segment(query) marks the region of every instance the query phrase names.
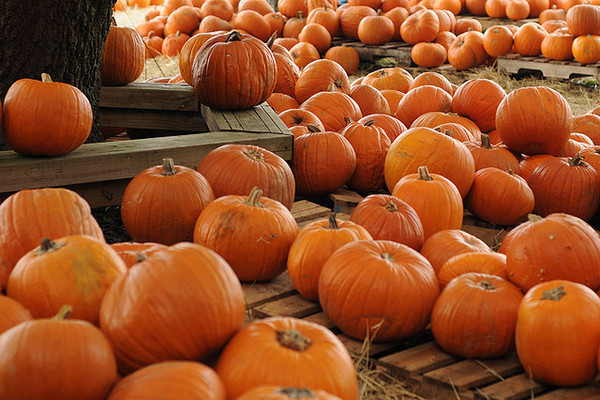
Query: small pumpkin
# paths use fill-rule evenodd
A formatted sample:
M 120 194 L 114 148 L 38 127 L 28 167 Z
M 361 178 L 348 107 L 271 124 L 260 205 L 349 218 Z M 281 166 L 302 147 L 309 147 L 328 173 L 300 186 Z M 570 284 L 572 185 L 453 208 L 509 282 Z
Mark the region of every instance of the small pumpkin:
M 453 257 L 461 254 L 475 252 L 490 252 L 492 251 L 488 245 L 480 239 L 469 233 L 459 229 L 450 229 L 437 232 L 426 240 L 421 250 L 421 254 L 427 258 L 438 275 L 444 263 Z
M 143 40 L 139 33 L 133 28 L 117 26 L 112 24 L 104 46 L 101 76 L 102 85 L 120 85 L 130 83 L 134 81 L 142 74 L 145 63 L 145 49 Z

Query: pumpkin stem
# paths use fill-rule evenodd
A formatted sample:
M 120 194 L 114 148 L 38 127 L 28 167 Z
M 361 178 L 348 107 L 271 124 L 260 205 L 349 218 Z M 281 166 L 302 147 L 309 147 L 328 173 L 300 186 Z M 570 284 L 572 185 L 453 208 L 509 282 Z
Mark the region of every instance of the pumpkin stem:
M 382 253 L 384 254 L 380 254 L 381 258 L 387 261 L 393 262 L 394 260 L 393 256 L 388 253 Z
M 176 174 L 177 172 L 175 169 L 174 162 L 172 158 L 163 158 L 163 170 L 161 174 L 161 175 L 166 176 L 171 176 Z
M 496 288 L 492 283 L 486 280 L 483 280 L 479 282 L 478 281 L 477 285 L 488 291 L 495 290 Z
M 419 167 L 418 168 L 418 180 L 429 181 L 433 180 L 433 179 L 430 174 L 427 167 L 425 166 L 421 166 Z
M 303 11 L 299 10 L 297 13 L 297 18 L 302 20 L 303 19 L 304 19 L 303 15 Z
M 336 92 L 334 83 L 333 82 L 328 85 L 327 92 Z
M 289 387 L 291 388 L 285 388 L 277 389 L 276 392 L 277 394 L 281 394 L 290 399 L 303 399 L 307 398 L 312 399 L 316 398 L 315 393 L 308 388 L 295 388 Z
M 481 136 L 481 140 L 482 144 L 481 147 L 487 149 L 492 149 L 491 142 L 489 135 L 485 133 L 482 133 Z
M 155 32 L 154 31 L 150 31 L 147 36 L 148 40 L 149 39 L 153 36 Z
M 328 221 L 329 223 L 327 229 L 339 229 L 339 226 L 336 219 L 336 214 L 335 212 L 331 212 L 329 215 L 329 219 Z
M 117 23 L 116 18 L 113 16 L 111 16 L 111 24 L 109 25 L 114 26 L 118 26 Z
M 337 79 L 332 83 L 336 86 L 335 87 L 342 89 L 343 87 L 343 83 L 341 79 Z
M 42 238 L 42 239 L 40 247 L 36 249 L 35 256 L 39 256 L 55 251 L 59 249 L 65 245 L 64 243 L 57 243 L 48 238 Z
M 263 190 L 256 186 L 251 190 L 251 191 L 248 198 L 244 203 L 254 207 L 265 207 L 260 203 L 260 199 L 263 193 Z
M 346 125 L 346 126 L 352 123 L 354 121 L 348 116 L 344 116 L 344 118 L 343 118 Z
M 247 151 L 245 151 L 242 153 L 254 161 L 258 161 L 260 162 L 264 161 L 264 156 L 262 152 L 257 149 L 251 149 Z
M 542 300 L 551 300 L 558 301 L 567 294 L 564 290 L 564 286 L 560 286 L 547 291 L 543 291 L 543 296 L 539 299 Z
M 366 127 L 372 126 L 375 122 L 375 120 L 371 119 L 367 121 L 363 124 Z
M 454 138 L 454 133 L 452 130 L 448 129 L 444 129 L 437 127 L 434 129 L 441 133 L 452 138 Z
M 544 218 L 536 214 L 528 214 L 528 221 L 531 222 L 537 222 L 542 220 Z
M 73 310 L 71 305 L 63 305 L 59 310 L 57 314 L 51 319 L 55 320 L 65 320 L 69 317 Z
M 304 351 L 308 349 L 312 343 L 310 339 L 302 335 L 302 333 L 297 330 L 291 329 L 281 330 L 276 331 L 277 339 L 281 345 L 292 350 L 299 351 L 299 352 Z
M 266 43 L 267 47 L 269 47 L 269 49 L 271 49 L 274 42 L 277 37 L 277 32 L 273 32 L 271 36 L 269 38 Z
M 230 32 L 225 41 L 226 42 L 237 41 L 241 41 L 242 37 L 242 34 L 237 31 L 234 30 Z
M 138 263 L 144 261 L 148 258 L 146 254 L 147 253 L 141 252 L 136 252 L 135 255 L 135 263 Z
M 319 132 L 321 132 L 321 130 L 317 125 L 313 124 L 307 124 L 306 127 L 309 131 L 310 132 L 314 133 Z
M 585 157 L 579 154 L 578 154 L 569 160 L 568 164 L 571 166 L 579 166 L 583 165 L 583 160 L 584 162 Z
M 396 204 L 391 200 L 383 207 L 387 210 L 391 212 L 397 212 L 398 210 L 398 208 Z
M 44 83 L 49 83 L 53 82 L 50 75 L 46 73 L 42 73 L 41 76 L 41 81 Z
M 179 37 L 181 34 L 180 30 L 179 32 L 178 30 L 175 35 L 177 37 Z

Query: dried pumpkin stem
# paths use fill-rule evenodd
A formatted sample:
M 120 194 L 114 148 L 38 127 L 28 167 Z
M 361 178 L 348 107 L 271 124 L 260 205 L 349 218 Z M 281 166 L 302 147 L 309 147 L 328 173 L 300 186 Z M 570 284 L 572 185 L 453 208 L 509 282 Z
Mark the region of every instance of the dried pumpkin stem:
M 250 149 L 252 150 L 245 151 L 244 154 L 245 155 L 254 161 L 264 161 L 264 156 L 262 152 L 261 152 L 257 149 Z
M 71 305 L 63 305 L 59 310 L 57 314 L 51 319 L 55 320 L 64 320 L 68 318 L 72 312 L 73 310 Z
M 421 166 L 419 167 L 418 168 L 418 180 L 430 181 L 433 180 L 433 179 L 429 173 L 429 172 L 426 166 Z
M 387 210 L 391 212 L 396 212 L 398 211 L 398 207 L 397 206 L 394 202 L 390 200 L 384 207 Z
M 536 214 L 528 214 L 528 221 L 531 222 L 537 222 L 542 220 L 544 218 Z
M 44 83 L 49 83 L 53 82 L 50 75 L 46 73 L 42 73 L 41 76 L 41 81 Z
M 271 49 L 273 45 L 275 40 L 277 37 L 277 32 L 273 32 L 271 36 L 269 38 L 266 43 L 267 47 L 269 47 Z
M 242 37 L 241 33 L 240 33 L 237 31 L 234 30 L 230 32 L 230 33 L 227 37 L 225 41 L 225 42 L 236 41 L 241 41 Z
M 264 191 L 256 186 L 251 190 L 251 191 L 248 198 L 244 203 L 254 207 L 265 207 L 260 203 L 260 199 Z
M 339 226 L 336 219 L 336 213 L 333 212 L 329 214 L 329 218 L 328 223 L 329 223 L 327 229 L 339 229 Z
M 478 281 L 477 285 L 488 291 L 495 290 L 496 288 L 492 283 L 486 280 L 483 280 L 479 282 Z
M 393 262 L 394 260 L 393 256 L 391 254 L 387 253 L 384 253 L 380 255 L 382 259 L 386 260 L 387 261 Z
M 289 388 L 285 388 L 277 389 L 275 393 L 284 395 L 290 399 L 306 399 L 317 398 L 314 392 L 307 388 L 295 388 L 291 387 Z
M 568 163 L 570 166 L 578 166 L 582 165 L 583 161 L 584 161 L 585 157 L 579 154 L 576 155 L 570 159 Z
M 567 294 L 564 290 L 564 286 L 560 286 L 547 291 L 543 291 L 543 296 L 539 299 L 542 300 L 551 300 L 558 301 Z
M 175 169 L 174 162 L 175 161 L 171 158 L 163 158 L 163 170 L 161 174 L 161 175 L 166 176 L 171 176 L 176 174 L 177 173 Z
M 317 125 L 313 124 L 307 124 L 306 127 L 309 131 L 310 132 L 314 133 L 319 132 L 321 132 L 321 130 Z
M 375 122 L 375 120 L 371 119 L 367 121 L 363 124 L 366 127 L 372 126 Z
M 482 133 L 481 136 L 481 140 L 482 144 L 481 147 L 487 149 L 492 149 L 491 142 L 489 135 L 485 133 Z
M 55 242 L 48 238 L 42 238 L 42 239 L 40 247 L 36 249 L 35 255 L 40 256 L 57 250 L 64 246 L 64 243 L 59 243 Z
M 286 330 L 280 330 L 276 331 L 277 337 L 278 342 L 283 346 L 292 350 L 299 351 L 299 352 L 304 351 L 308 349 L 312 343 L 310 339 L 304 336 L 297 330 L 291 329 Z

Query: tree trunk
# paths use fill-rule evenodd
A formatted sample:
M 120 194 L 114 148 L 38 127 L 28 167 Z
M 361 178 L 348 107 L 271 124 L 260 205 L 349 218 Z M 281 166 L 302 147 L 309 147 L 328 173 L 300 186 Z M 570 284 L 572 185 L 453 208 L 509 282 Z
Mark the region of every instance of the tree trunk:
M 0 37 L 4 39 L 0 51 L 0 98 L 3 99 L 10 85 L 17 80 L 23 78 L 41 79 L 41 72 L 49 73 L 54 81 L 68 83 L 77 87 L 89 98 L 94 115 L 94 122 L 88 142 L 98 142 L 104 140 L 99 130 L 97 119 L 98 105 L 101 86 L 101 72 L 104 44 L 109 31 L 114 0 L 79 0 L 75 1 L 31 0 L 0 0 Z M 2 136 L 1 148 L 6 149 L 6 144 Z

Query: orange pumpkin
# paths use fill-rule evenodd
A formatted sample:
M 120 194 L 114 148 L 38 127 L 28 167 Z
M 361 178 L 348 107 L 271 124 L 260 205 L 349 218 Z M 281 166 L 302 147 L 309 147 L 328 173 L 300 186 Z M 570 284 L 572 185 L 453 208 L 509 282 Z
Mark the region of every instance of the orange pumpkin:
M 470 252 L 456 255 L 445 262 L 437 273 L 439 283 L 442 290 L 455 278 L 466 273 L 474 273 L 492 275 L 508 280 L 508 275 L 506 269 L 506 255 L 498 252 Z
M 488 245 L 480 239 L 473 235 L 459 229 L 450 229 L 437 232 L 426 240 L 421 250 L 421 254 L 427 258 L 438 275 L 444 263 L 453 257 L 461 254 L 475 252 L 490 252 L 492 251 Z
M 9 297 L 0 294 L 0 334 L 19 324 L 33 319 L 31 313 L 19 302 Z

